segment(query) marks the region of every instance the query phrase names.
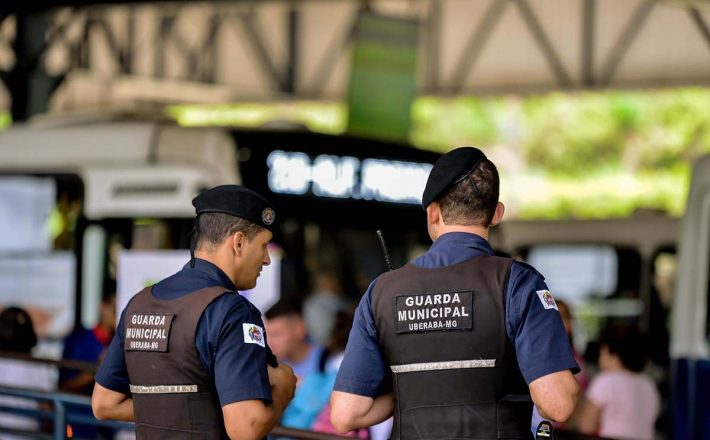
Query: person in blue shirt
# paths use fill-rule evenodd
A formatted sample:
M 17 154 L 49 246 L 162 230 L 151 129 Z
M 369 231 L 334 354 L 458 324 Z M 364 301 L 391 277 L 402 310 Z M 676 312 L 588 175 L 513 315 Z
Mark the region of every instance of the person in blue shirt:
M 275 213 L 270 203 L 256 193 L 238 185 L 223 185 L 205 191 L 193 200 L 197 216 L 191 249 L 194 257 L 180 271 L 135 295 L 122 313 L 115 336 L 97 374 L 91 406 L 97 419 L 135 420 L 137 438 L 223 438 L 256 439 L 264 437 L 277 423 L 294 392 L 296 380 L 290 367 L 284 364 L 276 365 L 267 343 L 259 310 L 239 294 L 238 290 L 253 288 L 263 266 L 270 263 L 267 246 L 273 236 Z
M 328 400 L 332 383 L 324 387 L 322 372 L 327 353 L 323 347 L 317 345 L 312 342 L 302 315 L 302 304 L 299 298 L 293 295 L 283 297 L 265 312 L 265 323 L 270 345 L 279 362 L 284 362 L 290 366 L 297 378 L 297 386 L 294 399 L 284 412 L 280 424 L 285 427 L 301 429 L 309 429 L 313 421 Z
M 98 364 L 105 353 L 114 335 L 116 324 L 116 300 L 115 285 L 108 288 L 102 297 L 99 309 L 99 321 L 93 329 L 87 329 L 80 325 L 64 340 L 62 358 L 87 362 Z M 94 385 L 94 372 L 62 368 L 59 371 L 58 387 L 60 391 L 83 394 L 91 396 Z M 75 438 L 114 438 L 114 430 L 106 427 L 98 427 L 77 423 L 73 423 L 67 427 Z M 90 408 L 82 407 L 70 407 L 66 409 L 69 415 L 76 414 L 91 417 L 92 413 Z
M 293 370 L 300 384 L 301 380 L 308 375 L 317 371 L 325 348 L 314 343 L 308 332 L 306 323 L 302 314 L 302 304 L 299 299 L 292 295 L 283 297 L 272 306 L 264 313 L 266 329 L 270 342 L 271 349 L 279 361 L 288 364 Z
M 545 418 L 563 422 L 571 415 L 577 403 L 579 389 L 573 375 L 578 370 L 559 312 L 541 274 L 528 264 L 496 256 L 488 242 L 489 228 L 499 223 L 504 215 L 504 205 L 499 202 L 499 178 L 495 166 L 478 148 L 464 147 L 450 151 L 436 162 L 429 176 L 422 199 L 429 233 L 433 243 L 427 252 L 401 268 L 381 275 L 370 284 L 358 307 L 346 350 L 331 396 L 331 422 L 342 433 L 376 424 L 394 415 L 393 438 L 531 438 L 530 421 L 533 402 Z

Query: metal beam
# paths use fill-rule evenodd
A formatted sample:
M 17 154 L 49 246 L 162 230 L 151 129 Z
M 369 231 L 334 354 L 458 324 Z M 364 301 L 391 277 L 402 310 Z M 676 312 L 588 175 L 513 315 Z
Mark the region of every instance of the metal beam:
M 264 43 L 263 35 L 258 26 L 257 15 L 254 11 L 253 5 L 249 10 L 248 14 L 239 15 L 247 38 L 254 49 L 256 57 L 262 66 L 266 73 L 271 79 L 274 84 L 279 90 L 283 90 L 283 80 Z
M 299 43 L 299 31 L 300 27 L 299 12 L 294 2 L 292 0 L 289 5 L 288 18 L 288 58 L 285 77 L 283 84 L 283 91 L 292 94 L 296 91 L 298 66 L 299 59 L 298 55 Z
M 582 15 L 582 36 L 581 59 L 581 81 L 584 86 L 594 86 L 594 43 L 595 27 L 596 5 L 596 0 L 583 0 Z
M 332 39 L 330 45 L 326 51 L 318 65 L 306 90 L 307 93 L 311 93 L 322 96 L 324 87 L 337 64 L 338 58 L 342 55 L 342 51 L 353 41 L 358 20 L 358 14 L 367 7 L 366 3 L 354 13 L 350 24 L 347 28 L 340 40 L 336 39 Z
M 435 0 L 429 2 L 429 11 L 426 24 L 425 59 L 425 73 L 424 90 L 429 91 L 436 90 L 439 86 L 440 46 L 441 23 L 442 17 L 442 5 L 440 1 Z
M 542 27 L 533 10 L 527 2 L 527 0 L 511 0 L 516 3 L 524 20 L 541 50 L 547 62 L 553 70 L 559 84 L 564 87 L 570 87 L 572 84 L 570 77 L 560 59 L 549 40 Z
M 200 72 L 200 80 L 201 80 L 207 83 L 216 83 L 216 74 L 218 67 L 219 57 L 217 53 L 217 37 L 222 25 L 222 21 L 217 10 L 210 16 L 207 36 L 202 45 L 201 52 L 203 57 Z
M 130 53 L 121 47 L 115 34 L 112 28 L 111 28 L 103 17 L 94 16 L 88 19 L 86 24 L 87 28 L 94 28 L 94 27 L 103 32 L 108 48 L 117 61 L 120 73 L 126 71 L 126 59 L 130 57 Z
M 63 80 L 63 76 L 48 76 L 41 62 L 47 46 L 47 36 L 51 20 L 51 14 L 47 12 L 33 14 L 16 14 L 16 35 L 12 45 L 16 58 L 16 62 L 9 72 L 4 72 L 2 78 L 11 97 L 11 112 L 13 120 L 18 121 L 24 120 L 35 114 L 46 112 L 50 96 Z
M 452 92 L 456 93 L 463 89 L 465 80 L 478 58 L 487 41 L 499 20 L 509 0 L 492 0 L 489 4 L 488 8 L 476 29 L 467 42 L 459 60 L 450 78 L 450 84 L 452 84 Z
M 623 57 L 647 19 L 649 15 L 656 3 L 656 0 L 643 0 L 637 7 L 626 26 L 624 31 L 620 37 L 604 65 L 600 78 L 600 85 L 607 86 L 613 77 L 617 68 Z
M 710 48 L 710 29 L 708 25 L 705 21 L 702 15 L 697 8 L 691 7 L 688 12 L 696 25 L 699 31 L 702 35 L 705 41 Z
M 293 1 L 290 1 L 288 11 L 288 35 L 287 40 L 288 58 L 286 64 L 286 74 L 283 83 L 283 91 L 292 94 L 296 91 L 296 86 L 298 79 L 298 44 L 300 40 L 299 35 L 300 23 L 298 10 Z
M 154 76 L 160 78 L 165 76 L 165 55 L 168 38 L 171 32 L 171 29 L 174 23 L 175 17 L 174 15 L 164 15 L 159 18 L 159 23 L 157 31 L 155 34 L 154 47 Z
M 128 12 L 128 16 L 126 24 L 126 42 L 125 47 L 126 55 L 124 62 L 122 73 L 127 74 L 133 70 L 133 51 L 136 50 L 136 28 L 135 5 L 130 5 Z

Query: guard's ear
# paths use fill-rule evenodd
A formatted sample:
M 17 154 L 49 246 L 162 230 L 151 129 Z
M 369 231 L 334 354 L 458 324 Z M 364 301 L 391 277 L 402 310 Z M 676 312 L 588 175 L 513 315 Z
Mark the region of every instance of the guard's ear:
M 232 235 L 232 243 L 234 252 L 237 256 L 241 256 L 244 248 L 245 240 L 246 242 L 246 237 L 243 232 L 239 231 Z
M 437 224 L 441 219 L 441 213 L 440 206 L 438 201 L 434 201 L 428 205 L 426 209 L 427 218 L 427 222 L 432 225 Z
M 505 207 L 503 203 L 502 202 L 498 202 L 492 219 L 491 222 L 490 227 L 495 226 L 501 222 L 505 212 Z

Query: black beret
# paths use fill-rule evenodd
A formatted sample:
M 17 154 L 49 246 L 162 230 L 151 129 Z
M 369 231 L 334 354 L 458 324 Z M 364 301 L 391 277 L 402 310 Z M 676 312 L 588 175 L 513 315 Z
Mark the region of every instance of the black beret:
M 461 181 L 465 177 L 486 157 L 482 151 L 477 148 L 471 147 L 460 147 L 445 154 L 436 161 L 428 177 L 422 198 L 422 207 L 425 209 L 432 202 L 438 199 L 448 188 Z
M 197 215 L 205 213 L 223 213 L 247 219 L 273 232 L 276 224 L 276 218 L 275 211 L 272 204 L 263 197 L 255 192 L 249 189 L 239 185 L 221 185 L 205 191 L 193 199 L 192 203 L 196 210 Z

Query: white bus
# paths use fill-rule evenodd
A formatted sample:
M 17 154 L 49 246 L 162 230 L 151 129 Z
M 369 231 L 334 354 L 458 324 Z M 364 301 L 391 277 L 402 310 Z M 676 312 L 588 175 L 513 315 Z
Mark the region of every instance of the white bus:
M 40 354 L 57 357 L 57 342 L 71 330 L 77 321 L 91 329 L 98 319 L 98 305 L 104 290 L 112 288 L 118 256 L 125 249 L 187 248 L 186 240 L 194 215 L 190 200 L 202 190 L 215 185 L 240 182 L 233 139 L 225 131 L 216 129 L 187 129 L 155 122 L 104 122 L 55 124 L 48 122 L 19 125 L 0 133 L 0 304 L 21 306 L 30 310 L 42 340 L 51 342 L 40 350 Z

